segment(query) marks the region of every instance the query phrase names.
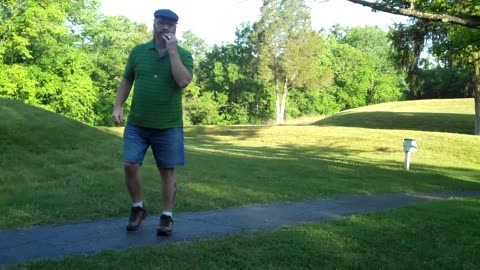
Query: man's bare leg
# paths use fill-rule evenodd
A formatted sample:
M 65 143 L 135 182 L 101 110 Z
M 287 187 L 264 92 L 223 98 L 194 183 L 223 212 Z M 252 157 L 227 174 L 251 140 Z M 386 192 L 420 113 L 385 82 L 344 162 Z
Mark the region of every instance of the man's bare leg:
M 126 230 L 129 231 L 136 231 L 140 226 L 143 220 L 146 218 L 147 214 L 146 210 L 143 204 L 143 191 L 142 184 L 140 176 L 140 164 L 124 163 L 125 177 L 125 182 L 133 203 L 138 203 L 142 202 L 141 205 L 133 207 L 132 208 L 128 224 L 127 223 Z
M 127 187 L 129 193 L 131 197 L 133 203 L 139 202 L 143 200 L 143 189 L 141 180 L 140 175 L 140 164 L 129 163 L 125 163 L 124 165 L 125 177 L 125 183 Z
M 162 236 L 167 236 L 172 234 L 173 230 L 173 222 L 172 213 L 174 206 L 175 202 L 176 186 L 176 178 L 175 173 L 173 168 L 169 169 L 160 169 L 160 172 L 162 180 L 162 192 L 163 212 L 160 218 L 160 224 L 157 230 L 157 235 Z
M 162 195 L 163 211 L 170 212 L 172 212 L 174 207 L 175 200 L 176 186 L 176 179 L 175 172 L 173 168 L 169 168 L 167 169 L 163 168 L 159 170 L 161 175 L 162 181 Z

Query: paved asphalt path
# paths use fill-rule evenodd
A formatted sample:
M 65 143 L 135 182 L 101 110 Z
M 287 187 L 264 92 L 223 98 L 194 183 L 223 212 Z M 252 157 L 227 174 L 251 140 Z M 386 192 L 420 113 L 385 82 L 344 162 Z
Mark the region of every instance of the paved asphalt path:
M 148 216 L 139 231 L 133 232 L 126 232 L 125 227 L 128 217 L 117 218 L 70 224 L 46 226 L 6 231 L 0 231 L 0 267 L 25 262 L 36 259 L 58 258 L 71 255 L 86 254 L 91 254 L 106 250 L 161 244 L 174 241 L 185 241 L 197 239 L 217 237 L 233 234 L 242 234 L 265 230 L 270 230 L 292 225 L 311 222 L 319 222 L 351 215 L 397 208 L 428 201 L 441 200 L 446 200 L 453 197 L 480 197 L 480 191 L 474 192 L 418 193 L 396 194 L 385 194 L 362 196 L 347 196 L 325 199 L 263 205 L 256 205 L 212 211 L 181 213 L 174 213 L 174 234 L 168 237 L 157 237 L 155 233 L 159 222 L 159 216 Z

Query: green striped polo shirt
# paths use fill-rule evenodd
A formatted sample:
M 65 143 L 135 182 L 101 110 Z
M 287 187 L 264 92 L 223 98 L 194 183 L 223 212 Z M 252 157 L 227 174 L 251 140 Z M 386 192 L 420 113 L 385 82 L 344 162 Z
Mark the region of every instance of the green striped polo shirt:
M 168 51 L 161 56 L 155 48 L 155 41 L 153 40 L 147 43 L 135 46 L 130 52 L 123 76 L 126 79 L 134 83 L 133 95 L 131 109 L 127 122 L 147 128 L 158 128 L 160 129 L 178 127 L 183 127 L 182 96 L 182 90 L 177 84 L 173 77 Z M 191 72 L 193 71 L 193 61 L 192 54 L 178 45 L 178 51 L 181 59 L 185 67 Z

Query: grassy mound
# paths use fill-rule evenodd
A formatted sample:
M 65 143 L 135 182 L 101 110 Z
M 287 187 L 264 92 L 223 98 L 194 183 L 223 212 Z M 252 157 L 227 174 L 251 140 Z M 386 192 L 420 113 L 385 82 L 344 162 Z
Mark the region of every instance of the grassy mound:
M 387 103 L 347 110 L 323 119 L 314 123 L 314 125 L 323 126 L 338 126 L 368 128 L 379 129 L 392 129 L 443 132 L 467 134 L 473 134 L 474 130 L 474 103 L 473 99 L 445 99 L 443 100 L 424 100 L 397 102 Z
M 121 163 L 121 138 L 109 134 L 98 129 L 45 110 L 20 103 L 12 100 L 0 99 L 0 153 L 0 164 L 2 171 L 0 178 L 0 208 L 3 213 L 0 218 L 0 228 L 50 223 L 56 223 L 88 217 L 92 218 L 105 216 L 108 211 L 119 214 L 119 208 L 112 206 L 112 201 L 106 199 L 105 195 L 109 193 L 123 193 Z

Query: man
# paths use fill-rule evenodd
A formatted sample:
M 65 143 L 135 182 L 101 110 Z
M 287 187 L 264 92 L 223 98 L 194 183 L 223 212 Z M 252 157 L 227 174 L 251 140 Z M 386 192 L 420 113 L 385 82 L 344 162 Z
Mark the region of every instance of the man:
M 192 81 L 193 61 L 192 54 L 178 45 L 176 35 L 176 25 L 179 18 L 173 11 L 166 9 L 161 9 L 154 12 L 154 39 L 147 43 L 135 46 L 130 53 L 121 82 L 118 89 L 112 117 L 115 123 L 120 124 L 123 119 L 123 105 L 128 97 L 133 84 L 135 83 L 135 88 L 132 100 L 131 109 L 124 132 L 124 160 L 125 182 L 133 203 L 130 218 L 126 227 L 127 231 L 137 231 L 147 214 L 143 200 L 142 183 L 140 177 L 139 170 L 147 150 L 151 146 L 162 181 L 162 196 L 163 212 L 160 217 L 160 224 L 157 230 L 157 235 L 164 236 L 172 234 L 173 228 L 173 219 L 172 214 L 176 191 L 176 184 L 175 167 L 184 165 L 184 153 L 182 107 L 182 90 Z

